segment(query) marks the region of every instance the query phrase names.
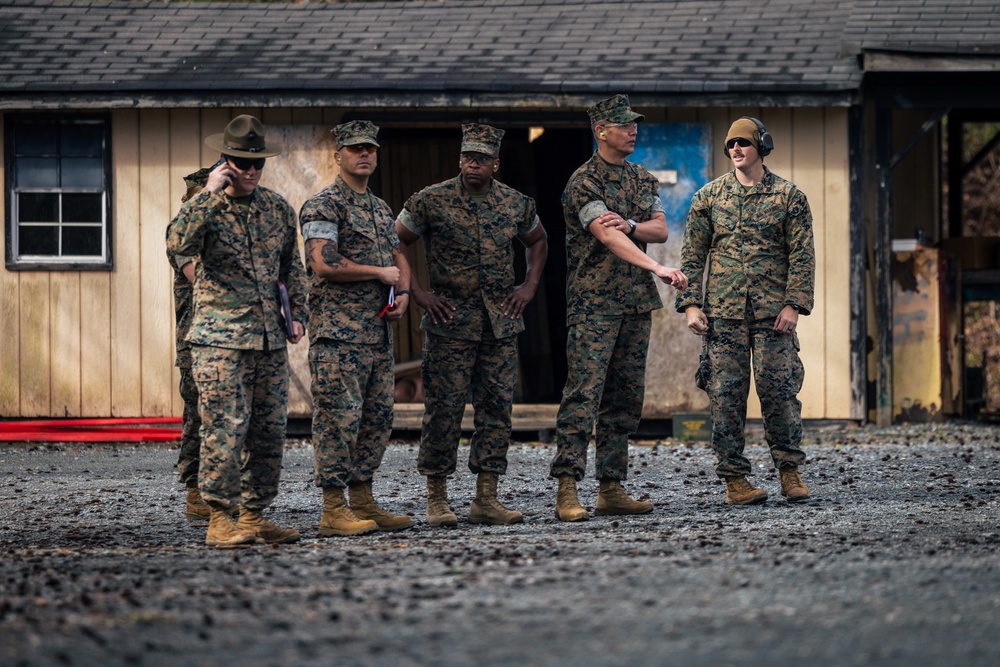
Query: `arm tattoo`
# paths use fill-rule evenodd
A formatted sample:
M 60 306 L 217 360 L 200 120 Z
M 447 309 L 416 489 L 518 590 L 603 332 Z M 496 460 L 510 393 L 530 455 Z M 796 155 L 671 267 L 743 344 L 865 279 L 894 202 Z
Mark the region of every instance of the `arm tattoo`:
M 321 253 L 325 264 L 334 269 L 340 269 L 346 267 L 347 263 L 343 256 L 338 252 L 336 243 L 328 242 L 322 246 Z

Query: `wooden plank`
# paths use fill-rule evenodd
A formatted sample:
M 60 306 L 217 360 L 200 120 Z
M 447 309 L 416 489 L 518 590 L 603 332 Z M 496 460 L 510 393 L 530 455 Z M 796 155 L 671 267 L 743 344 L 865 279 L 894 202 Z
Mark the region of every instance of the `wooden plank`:
M 867 246 L 864 215 L 865 201 L 864 111 L 862 106 L 851 107 L 848 114 L 849 160 L 849 241 L 850 245 L 849 258 L 850 267 L 849 286 L 850 348 L 850 400 L 849 419 L 867 420 L 867 382 L 868 378 L 867 349 L 867 316 L 868 310 L 866 268 Z
M 48 272 L 20 272 L 20 320 L 21 416 L 28 417 L 51 416 L 51 395 L 50 372 L 51 367 L 50 344 L 50 297 Z
M 21 417 L 20 394 L 20 341 L 19 326 L 20 320 L 19 273 L 2 268 L 0 272 L 0 342 L 0 408 L 0 418 Z M 0 188 L 0 210 L 7 211 L 7 202 L 4 188 Z M 6 226 L 0 226 L 1 247 L 6 248 Z M 4 154 L 4 135 L 0 132 L 0 155 Z
M 139 148 L 140 142 L 137 110 L 113 111 L 112 118 L 115 205 L 114 209 L 115 269 L 111 277 L 111 370 L 112 392 L 111 417 L 141 417 L 141 320 L 140 231 L 141 211 L 139 189 Z
M 140 164 L 139 179 L 140 224 L 139 231 L 139 286 L 141 309 L 140 330 L 141 416 L 153 417 L 170 415 L 172 410 L 173 353 L 174 349 L 172 291 L 172 273 L 165 257 L 165 225 L 171 219 L 169 113 L 165 110 L 141 110 L 139 114 Z
M 798 328 L 801 346 L 800 356 L 805 368 L 805 381 L 799 397 L 802 403 L 802 417 L 811 419 L 826 418 L 827 344 L 830 336 L 838 335 L 834 340 L 847 341 L 848 330 L 840 331 L 836 326 L 831 330 L 827 315 L 829 309 L 826 300 L 826 273 L 830 264 L 845 267 L 846 244 L 840 248 L 840 261 L 828 260 L 826 236 L 827 186 L 825 179 L 826 155 L 825 120 L 822 108 L 797 109 L 792 112 L 792 134 L 774 149 L 791 154 L 791 170 L 783 176 L 796 185 L 807 197 L 814 220 L 813 227 L 816 262 L 813 315 L 800 318 Z M 847 171 L 844 163 L 841 171 Z M 843 144 L 843 137 L 837 137 Z
M 81 329 L 81 417 L 107 417 L 112 414 L 111 353 L 111 273 L 84 271 L 80 275 Z
M 202 165 L 200 157 L 202 142 L 199 114 L 197 110 L 189 109 L 185 110 L 175 109 L 170 112 L 169 122 L 170 128 L 170 155 L 168 193 L 169 220 L 179 211 L 181 200 L 186 191 L 184 177 L 198 170 Z M 171 374 L 171 416 L 183 416 L 183 402 L 178 389 L 180 378 L 178 369 L 174 367 Z M 173 315 L 172 287 L 170 293 L 171 311 L 170 322 L 172 341 L 176 325 Z M 175 360 L 175 344 L 171 344 L 171 365 Z M 163 254 L 159 261 L 167 264 L 164 245 Z M 164 230 L 169 221 L 167 219 L 164 223 Z M 168 273 L 172 276 L 172 270 L 168 269 Z
M 50 275 L 51 315 L 51 381 L 52 389 L 50 417 L 82 417 L 81 390 L 81 321 L 80 272 L 52 271 Z
M 201 157 L 199 166 L 210 166 L 218 160 L 219 152 L 210 148 L 204 143 L 204 139 L 210 135 L 224 132 L 225 128 L 234 115 L 229 109 L 201 109 L 200 114 L 200 141 Z
M 512 411 L 512 431 L 517 432 L 544 431 L 554 431 L 556 427 L 556 419 L 559 406 L 555 404 L 526 404 L 514 403 Z M 424 405 L 420 403 L 395 403 L 393 427 L 394 430 L 421 431 L 424 412 Z M 462 422 L 462 430 L 467 433 L 474 430 L 474 412 L 471 404 L 466 404 Z
M 893 220 L 892 199 L 893 175 L 890 163 L 892 152 L 891 140 L 892 126 L 892 109 L 878 108 L 876 112 L 876 176 L 878 180 L 876 231 L 874 247 L 875 265 L 875 316 L 877 367 L 876 379 L 876 425 L 887 426 L 892 423 L 893 386 L 892 356 L 892 300 L 891 243 Z
M 852 262 L 843 260 L 852 257 L 851 217 L 852 203 L 851 199 L 849 109 L 826 109 L 824 115 L 824 163 L 823 168 L 826 198 L 824 204 L 824 247 L 823 270 L 824 310 L 816 314 L 822 318 L 825 341 L 825 409 L 822 419 L 851 419 L 854 412 L 852 401 L 851 339 L 852 333 Z

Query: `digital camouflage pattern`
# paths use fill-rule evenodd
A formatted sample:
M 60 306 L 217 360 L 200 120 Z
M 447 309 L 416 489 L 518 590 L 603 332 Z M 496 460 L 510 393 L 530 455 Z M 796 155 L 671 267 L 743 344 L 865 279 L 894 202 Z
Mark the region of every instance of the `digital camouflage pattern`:
M 370 121 L 364 120 L 354 120 L 337 126 L 330 131 L 334 138 L 338 150 L 345 146 L 369 144 L 379 148 L 380 145 L 377 140 L 377 135 L 380 128 Z
M 487 329 L 480 341 L 470 341 L 427 334 L 423 348 L 422 376 L 425 392 L 425 407 L 418 458 L 418 471 L 423 475 L 441 476 L 453 474 L 457 467 L 457 454 L 466 399 L 471 388 L 475 430 L 470 442 L 469 470 L 474 473 L 487 472 L 505 474 L 507 467 L 507 452 L 510 440 L 513 391 L 517 369 L 517 338 L 513 336 L 494 340 Z
M 773 174 L 765 167 L 765 176 L 752 189 L 745 190 L 732 171 L 706 185 L 694 195 L 686 224 L 681 269 L 690 279 L 688 289 L 676 295 L 675 306 L 680 313 L 689 305 L 699 305 L 708 318 L 743 319 L 749 299 L 754 320 L 777 316 L 786 303 L 799 306 L 801 315 L 808 315 L 812 311 L 815 273 L 815 260 L 811 212 L 806 197 L 795 185 Z M 705 272 L 706 261 L 708 266 L 704 296 L 700 278 Z
M 498 155 L 502 139 L 505 134 L 504 130 L 487 125 L 470 123 L 462 125 L 462 139 L 460 151 L 478 153 L 489 155 Z
M 597 422 L 597 479 L 625 480 L 627 473 L 627 439 L 638 426 L 644 393 L 646 360 L 652 311 L 662 307 L 652 274 L 617 257 L 588 230 L 589 224 L 604 211 L 613 210 L 625 218 L 644 222 L 663 209 L 658 196 L 658 181 L 641 166 L 626 161 L 622 166 L 611 165 L 596 153 L 571 176 L 561 198 L 567 230 L 567 382 L 557 416 L 557 452 L 550 469 L 553 477 L 568 473 L 581 480 L 586 467 L 587 444 Z M 646 244 L 633 240 L 645 253 Z
M 201 426 L 199 492 L 210 506 L 226 509 L 241 501 L 251 509 L 264 510 L 276 493 L 287 418 L 288 370 L 284 324 L 277 297 L 277 279 L 285 279 L 295 319 L 305 323 L 307 316 L 303 265 L 298 251 L 295 214 L 282 197 L 259 186 L 245 209 L 227 195 L 203 190 L 185 202 L 167 230 L 167 254 L 197 256 L 193 292 L 194 314 L 186 340 L 192 344 L 193 374 L 198 391 Z M 240 485 L 241 464 L 246 474 Z
M 587 112 L 592 126 L 601 121 L 607 121 L 616 123 L 637 122 L 644 120 L 644 116 L 631 109 L 629 98 L 626 94 L 617 94 L 599 102 L 588 108 Z
M 393 249 L 399 246 L 394 218 L 388 204 L 368 191 L 369 198 L 354 192 L 338 174 L 335 182 L 306 201 L 300 212 L 303 240 L 323 239 L 336 243 L 338 254 L 359 264 L 383 267 L 393 266 Z M 380 344 L 392 333 L 389 323 L 378 315 L 388 299 L 389 287 L 377 280 L 336 282 L 320 278 L 307 266 L 306 270 L 309 280 L 310 340 L 327 339 L 356 343 Z
M 381 344 L 353 344 L 322 339 L 311 343 L 309 352 L 314 406 L 312 433 L 315 452 L 315 485 L 320 486 L 341 487 L 370 481 L 381 463 L 391 432 L 393 420 L 393 390 L 394 382 L 392 349 L 386 341 Z
M 215 508 L 229 509 L 238 504 L 258 512 L 268 507 L 277 495 L 287 420 L 287 403 L 289 382 L 287 349 L 283 348 L 270 351 L 242 350 L 196 344 L 192 346 L 194 376 L 198 387 L 202 429 L 201 464 L 199 474 L 199 492 L 206 503 Z
M 776 467 L 802 463 L 805 457 L 801 449 L 801 402 L 797 399 L 804 377 L 797 336 L 773 331 L 774 320 L 786 304 L 798 305 L 800 315 L 808 315 L 813 309 L 815 264 L 811 210 L 804 194 L 794 185 L 765 169 L 764 179 L 749 190 L 742 188 L 733 171 L 715 180 L 695 194 L 689 213 L 682 252 L 682 271 L 690 277 L 689 289 L 677 295 L 675 304 L 679 313 L 692 304 L 704 309 L 709 326 L 698 374 L 709 396 L 713 421 L 712 445 L 719 461 L 715 471 L 721 476 L 748 474 L 751 466 L 743 454 L 745 443 L 744 431 L 751 362 L 764 418 L 765 434 Z M 700 277 L 707 273 L 704 294 Z
M 460 175 L 411 195 L 396 221 L 423 239 L 431 290 L 457 307 L 450 321 L 435 324 L 425 312 L 420 329 L 426 331 L 422 375 L 425 393 L 425 409 L 418 464 L 421 473 L 431 475 L 448 474 L 455 469 L 466 396 L 471 384 L 476 430 L 471 442 L 470 471 L 504 473 L 511 429 L 511 412 L 517 368 L 517 334 L 524 330 L 523 317 L 511 318 L 503 314 L 501 304 L 515 287 L 513 240 L 529 233 L 540 224 L 534 200 L 494 179 L 486 197 L 477 203 L 464 188 Z
M 624 218 L 641 222 L 651 219 L 654 213 L 664 211 L 658 195 L 658 182 L 644 167 L 626 161 L 624 166 L 611 165 L 596 153 L 586 163 L 576 170 L 569 180 L 562 196 L 564 216 L 567 227 L 567 326 L 582 323 L 595 316 L 613 317 L 650 311 L 663 307 L 652 274 L 619 258 L 606 248 L 588 229 L 589 223 L 606 210 L 617 212 Z M 646 243 L 632 240 L 645 253 Z
M 705 377 L 713 423 L 713 449 L 717 457 L 716 473 L 721 477 L 751 474 L 751 464 L 744 454 L 747 401 L 750 384 L 751 356 L 757 392 L 761 402 L 767 443 L 775 466 L 800 465 L 805 461 L 805 455 L 800 446 L 802 433 L 801 404 L 797 397 L 804 381 L 804 369 L 798 354 L 799 347 L 797 335 L 778 332 L 773 329 L 774 318 L 748 319 L 712 319 L 706 339 Z
M 194 314 L 187 340 L 192 343 L 239 349 L 272 350 L 286 347 L 285 329 L 278 298 L 277 282 L 280 277 L 286 282 L 294 318 L 304 324 L 308 321 L 304 269 L 297 245 L 297 225 L 295 213 L 281 196 L 259 185 L 252 195 L 249 211 L 244 210 L 227 194 L 202 191 L 183 204 L 169 229 L 167 247 L 169 253 L 200 257 L 195 266 Z
M 311 331 L 310 362 L 314 410 L 312 432 L 316 462 L 314 479 L 317 486 L 342 487 L 371 480 L 381 461 L 391 433 L 393 416 L 394 364 L 390 325 L 378 315 L 388 298 L 389 287 L 376 280 L 339 283 L 322 278 L 306 267 L 311 283 L 309 296 Z M 320 239 L 336 244 L 338 254 L 359 264 L 384 267 L 393 265 L 393 249 L 399 246 L 394 219 L 387 203 L 368 192 L 367 196 L 356 193 L 338 175 L 334 183 L 309 199 L 299 213 L 305 241 Z
M 615 318 L 595 318 L 586 323 L 571 326 L 567 333 L 567 358 L 568 376 L 557 419 L 558 450 L 551 466 L 551 476 L 571 475 L 578 481 L 584 478 L 591 434 L 597 420 L 596 457 L 596 479 L 625 481 L 628 469 L 628 438 L 638 427 L 643 407 L 645 363 L 651 327 L 651 314 L 647 312 Z
M 422 318 L 421 329 L 439 336 L 479 341 L 485 324 L 491 327 L 495 338 L 505 338 L 524 331 L 523 317 L 511 318 L 503 314 L 501 304 L 515 286 L 513 239 L 528 233 L 540 224 L 534 200 L 495 180 L 485 199 L 478 204 L 464 188 L 460 176 L 428 187 L 409 197 L 397 220 L 414 234 L 423 238 L 431 291 L 454 304 L 456 308 L 451 321 L 434 324 L 427 313 Z
M 189 344 L 186 339 L 191 323 L 193 312 L 193 283 L 181 272 L 184 266 L 194 261 L 197 257 L 176 255 L 167 251 L 167 258 L 174 272 L 173 281 L 173 293 L 175 312 L 175 337 L 176 355 L 175 364 L 180 371 L 179 392 L 183 402 L 181 445 L 177 464 L 180 480 L 185 485 L 196 481 L 198 476 L 200 441 L 200 418 L 198 410 L 198 393 L 192 371 L 192 356 Z M 201 190 L 206 183 L 210 169 L 203 168 L 185 177 L 186 192 L 182 199 L 182 203 Z M 167 237 L 171 233 L 168 224 Z

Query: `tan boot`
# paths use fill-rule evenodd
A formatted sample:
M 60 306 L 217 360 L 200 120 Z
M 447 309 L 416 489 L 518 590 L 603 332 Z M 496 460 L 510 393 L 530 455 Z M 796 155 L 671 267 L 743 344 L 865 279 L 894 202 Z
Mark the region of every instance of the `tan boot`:
M 468 519 L 471 524 L 505 525 L 523 522 L 523 516 L 521 512 L 507 508 L 497 500 L 498 474 L 493 472 L 480 472 L 477 477 L 477 486 L 476 495 L 471 505 Z
M 779 470 L 782 495 L 792 502 L 804 500 L 810 498 L 808 487 L 803 482 L 795 465 L 782 468 Z
M 652 512 L 654 506 L 648 501 L 637 501 L 628 496 L 618 480 L 600 480 L 599 492 L 595 507 L 595 516 L 620 515 L 634 515 Z
M 206 545 L 221 548 L 229 548 L 258 543 L 254 533 L 241 530 L 233 520 L 228 511 L 220 509 L 211 508 L 208 528 L 205 541 Z
M 187 520 L 191 522 L 202 522 L 210 520 L 211 508 L 205 503 L 200 494 L 197 486 L 186 488 L 186 499 L 184 515 Z
M 427 523 L 431 526 L 440 526 L 455 527 L 458 522 L 457 517 L 450 508 L 447 495 L 447 476 L 427 476 L 428 497 L 427 502 Z
M 257 538 L 267 544 L 280 544 L 297 542 L 301 536 L 298 530 L 282 528 L 264 518 L 261 513 L 244 507 L 241 511 L 236 525 L 238 529 L 254 534 Z
M 726 504 L 735 505 L 741 505 L 762 503 L 767 500 L 768 495 L 765 490 L 755 487 L 747 481 L 744 476 L 733 476 L 726 478 Z
M 558 477 L 558 486 L 556 512 L 556 518 L 562 521 L 572 522 L 589 520 L 589 515 L 586 509 L 581 506 L 578 500 L 578 495 L 576 481 L 574 477 L 570 475 L 562 475 Z
M 413 521 L 409 516 L 401 515 L 394 515 L 384 510 L 377 505 L 372 494 L 372 481 L 362 483 L 349 486 L 350 509 L 357 518 L 375 521 L 381 531 L 392 531 L 406 529 L 413 526 Z
M 378 524 L 371 520 L 362 520 L 355 516 L 344 500 L 343 488 L 337 487 L 323 487 L 323 510 L 318 532 L 319 536 L 353 536 L 368 533 L 378 530 Z

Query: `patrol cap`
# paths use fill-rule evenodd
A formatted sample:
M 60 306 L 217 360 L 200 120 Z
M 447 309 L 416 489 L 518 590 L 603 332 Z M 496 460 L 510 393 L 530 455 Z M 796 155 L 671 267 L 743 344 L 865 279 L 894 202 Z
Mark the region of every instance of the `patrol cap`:
M 337 125 L 331 132 L 336 141 L 336 145 L 338 150 L 345 146 L 367 144 L 379 147 L 380 145 L 376 140 L 379 129 L 374 123 L 364 120 L 355 120 L 343 124 Z
M 738 138 L 742 138 L 750 141 L 760 153 L 760 140 L 759 142 L 760 133 L 758 125 L 748 118 L 740 118 L 732 124 L 727 134 L 724 145 L 728 145 L 730 140 Z
M 463 134 L 460 151 L 481 153 L 496 156 L 499 152 L 501 141 L 505 131 L 487 125 L 471 123 L 462 124 Z
M 609 121 L 615 123 L 624 123 L 644 120 L 644 116 L 631 109 L 628 96 L 624 94 L 618 94 L 600 101 L 587 109 L 592 126 L 601 121 Z

